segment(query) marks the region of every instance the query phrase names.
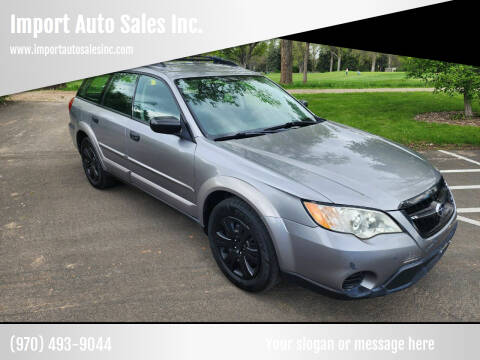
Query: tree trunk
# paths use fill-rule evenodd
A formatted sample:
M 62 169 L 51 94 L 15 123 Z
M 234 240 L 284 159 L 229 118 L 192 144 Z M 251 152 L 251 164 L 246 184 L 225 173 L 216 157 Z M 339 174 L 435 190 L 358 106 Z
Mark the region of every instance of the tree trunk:
M 341 57 L 340 50 L 337 56 L 337 71 L 340 71 L 341 69 Z
M 371 72 L 375 72 L 376 66 L 377 53 L 373 53 L 372 55 Z
M 390 53 L 388 56 L 388 68 L 391 68 L 392 59 L 392 55 Z
M 280 82 L 284 84 L 288 84 L 292 83 L 292 40 L 281 40 L 281 75 Z
M 465 93 L 464 96 L 464 113 L 466 117 L 472 117 L 473 115 L 472 107 L 471 105 L 471 101 L 472 99 L 470 95 Z
M 332 72 L 333 70 L 333 53 L 330 49 L 330 67 L 329 71 Z
M 251 59 L 255 48 L 258 44 L 258 42 L 255 42 L 248 45 L 244 56 L 244 60 L 242 64 L 244 68 L 249 68 Z
M 304 59 L 303 70 L 303 83 L 306 83 L 307 81 L 308 64 L 309 56 L 309 50 L 310 44 L 307 42 L 305 45 Z

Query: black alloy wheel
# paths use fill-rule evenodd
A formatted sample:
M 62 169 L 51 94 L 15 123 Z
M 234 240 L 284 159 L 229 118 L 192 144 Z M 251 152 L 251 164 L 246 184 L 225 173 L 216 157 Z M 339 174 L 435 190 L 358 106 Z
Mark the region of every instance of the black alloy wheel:
M 85 174 L 91 185 L 95 187 L 95 188 L 104 189 L 111 186 L 115 184 L 115 181 L 112 175 L 111 175 L 103 169 L 100 161 L 99 156 L 89 138 L 84 138 L 81 143 L 80 152 L 82 160 L 82 163 Z
M 255 277 L 259 270 L 261 262 L 261 256 L 260 251 L 250 228 L 238 218 L 231 216 L 225 216 L 217 224 L 217 228 L 214 235 L 215 240 L 215 244 L 219 250 L 222 260 L 229 270 L 241 278 L 247 280 Z
M 87 145 L 82 148 L 82 160 L 85 173 L 89 181 L 95 184 L 98 184 L 100 180 L 100 169 L 101 165 L 91 144 L 92 143 L 88 143 Z
M 231 197 L 224 200 L 215 206 L 209 217 L 208 226 L 208 234 L 212 253 L 218 265 L 226 277 L 234 284 L 242 289 L 253 292 L 266 290 L 274 286 L 279 281 L 279 270 L 275 250 L 269 234 L 265 225 L 256 212 L 244 201 L 235 197 Z

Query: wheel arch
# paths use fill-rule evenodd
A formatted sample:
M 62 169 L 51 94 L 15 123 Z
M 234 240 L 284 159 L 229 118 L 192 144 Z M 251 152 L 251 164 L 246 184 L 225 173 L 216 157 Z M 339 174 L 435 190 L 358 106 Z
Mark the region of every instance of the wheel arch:
M 89 125 L 82 121 L 83 122 L 79 122 L 77 130 L 75 137 L 77 144 L 78 151 L 80 152 L 81 141 L 86 137 L 90 140 L 95 149 L 99 155 L 101 165 L 104 170 L 107 170 L 107 168 L 104 161 L 103 152 L 102 152 L 95 135 L 93 131 Z
M 218 176 L 207 181 L 200 189 L 198 193 L 198 209 L 200 213 L 198 219 L 208 236 L 208 218 L 215 205 L 227 197 L 236 197 L 244 201 L 256 212 L 261 220 L 270 236 L 280 268 L 291 268 L 294 262 L 292 249 L 289 238 L 285 233 L 286 229 L 283 220 L 278 212 L 269 199 L 258 189 L 254 186 L 244 181 L 237 178 L 222 176 Z
M 241 199 L 254 209 L 262 220 L 269 231 L 268 225 L 264 217 L 280 217 L 280 215 L 271 203 L 257 188 L 246 182 L 237 178 L 221 176 L 210 179 L 201 186 L 198 193 L 199 223 L 206 229 L 208 226 L 208 218 L 215 205 L 226 198 L 235 196 Z
M 88 135 L 82 130 L 78 130 L 76 136 L 76 143 L 78 151 L 80 152 L 81 142 L 82 142 L 84 138 L 88 137 Z

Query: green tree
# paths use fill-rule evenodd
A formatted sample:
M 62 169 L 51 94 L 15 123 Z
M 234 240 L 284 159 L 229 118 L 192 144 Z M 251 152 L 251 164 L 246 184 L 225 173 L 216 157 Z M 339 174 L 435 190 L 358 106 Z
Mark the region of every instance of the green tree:
M 269 43 L 267 50 L 266 67 L 266 71 L 269 72 L 279 72 L 281 67 L 281 53 L 279 41 L 275 40 L 271 40 Z
M 407 75 L 412 78 L 419 78 L 434 86 L 436 92 L 443 92 L 452 95 L 458 93 L 462 94 L 464 98 L 464 115 L 467 117 L 472 117 L 473 113 L 471 104 L 473 99 L 480 97 L 480 68 L 472 66 L 451 63 L 432 60 L 413 58 L 408 58 L 406 63 Z
M 293 63 L 292 61 L 293 72 L 303 73 L 303 59 L 304 47 L 304 43 L 302 42 L 293 41 L 292 46 L 292 51 Z
M 322 50 L 322 45 L 318 44 L 310 44 L 311 49 L 311 53 L 312 57 L 311 60 L 312 64 L 311 67 L 312 72 L 314 72 L 317 70 L 317 66 L 319 61 Z
M 213 52 L 212 54 L 235 61 L 239 63 L 246 68 L 250 68 L 251 63 L 252 59 L 256 56 L 260 56 L 264 54 L 267 48 L 267 42 L 255 42 L 246 45 L 238 46 L 234 47 Z
M 376 52 L 370 52 L 371 56 L 371 70 L 369 71 L 374 72 L 375 72 L 376 68 L 376 64 L 378 53 Z

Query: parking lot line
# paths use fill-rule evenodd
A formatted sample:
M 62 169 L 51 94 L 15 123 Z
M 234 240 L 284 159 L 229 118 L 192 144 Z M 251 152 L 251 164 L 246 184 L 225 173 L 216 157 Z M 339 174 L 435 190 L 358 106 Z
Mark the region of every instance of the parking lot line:
M 480 172 L 480 169 L 452 169 L 448 170 L 439 170 L 440 172 L 445 173 L 465 173 L 476 172 Z
M 480 221 L 477 221 L 472 219 L 466 218 L 462 216 L 457 216 L 457 219 L 461 221 L 466 222 L 470 224 L 477 225 L 475 226 L 480 226 Z
M 480 165 L 480 162 L 466 157 L 461 155 L 444 150 L 437 150 L 440 152 L 465 161 L 478 165 Z M 469 173 L 480 172 L 480 169 L 447 169 L 445 170 L 440 170 L 440 172 L 445 173 Z M 455 186 L 448 187 L 452 190 L 480 189 L 480 185 L 459 185 Z M 480 208 L 457 208 L 457 214 L 472 213 L 480 213 Z M 480 221 L 475 220 L 458 215 L 457 218 L 458 220 L 480 227 Z
M 480 213 L 480 208 L 457 208 L 457 212 L 460 213 Z
M 464 156 L 453 153 L 448 151 L 442 150 L 437 150 L 440 152 L 445 154 L 450 155 L 457 158 L 470 162 L 477 165 L 480 165 L 480 162 L 479 162 L 475 160 L 470 159 Z
M 457 190 L 474 189 L 480 189 L 480 185 L 462 185 L 458 186 L 450 186 L 448 187 L 452 190 Z

